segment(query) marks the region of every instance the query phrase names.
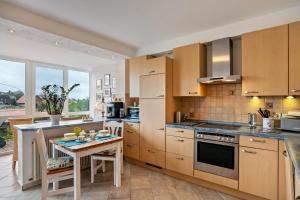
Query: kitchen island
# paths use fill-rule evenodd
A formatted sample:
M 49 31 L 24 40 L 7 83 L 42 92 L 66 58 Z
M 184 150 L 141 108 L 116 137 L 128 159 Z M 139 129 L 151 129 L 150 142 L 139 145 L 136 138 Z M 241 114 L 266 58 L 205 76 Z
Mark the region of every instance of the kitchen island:
M 64 133 L 73 132 L 74 127 L 79 127 L 83 130 L 87 131 L 92 130 L 99 130 L 103 128 L 103 120 L 84 121 L 82 120 L 73 120 L 71 121 L 61 121 L 59 125 L 53 125 L 49 122 L 44 122 L 32 124 L 24 125 L 14 125 L 18 130 L 18 167 L 18 181 L 22 188 L 22 190 L 29 188 L 40 183 L 40 170 L 39 155 L 37 151 L 37 145 L 35 139 L 35 135 L 37 130 L 41 128 L 43 130 L 48 148 L 48 153 L 50 157 L 52 153 L 51 145 L 48 144 L 49 138 L 62 137 Z M 89 165 L 86 161 L 84 164 Z M 84 159 L 81 160 L 84 161 Z

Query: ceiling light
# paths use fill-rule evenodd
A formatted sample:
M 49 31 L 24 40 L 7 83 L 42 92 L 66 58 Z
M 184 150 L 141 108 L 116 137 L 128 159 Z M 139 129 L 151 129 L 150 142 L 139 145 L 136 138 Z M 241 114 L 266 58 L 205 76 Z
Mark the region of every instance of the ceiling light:
M 15 30 L 13 29 L 8 29 L 8 32 L 13 33 L 15 33 Z
M 56 41 L 55 44 L 57 46 L 60 44 L 59 41 Z

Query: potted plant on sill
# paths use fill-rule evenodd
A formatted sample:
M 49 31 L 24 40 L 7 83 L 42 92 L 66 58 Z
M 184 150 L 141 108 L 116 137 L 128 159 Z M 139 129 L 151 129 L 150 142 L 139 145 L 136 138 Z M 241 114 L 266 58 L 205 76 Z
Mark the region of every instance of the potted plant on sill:
M 57 85 L 53 84 L 55 85 L 46 85 L 42 87 L 42 92 L 41 96 L 40 96 L 47 112 L 50 116 L 51 121 L 52 125 L 58 125 L 59 123 L 64 106 L 64 104 L 70 92 L 76 87 L 80 85 L 81 84 L 76 84 L 72 85 L 69 89 L 65 89 L 64 87 Z

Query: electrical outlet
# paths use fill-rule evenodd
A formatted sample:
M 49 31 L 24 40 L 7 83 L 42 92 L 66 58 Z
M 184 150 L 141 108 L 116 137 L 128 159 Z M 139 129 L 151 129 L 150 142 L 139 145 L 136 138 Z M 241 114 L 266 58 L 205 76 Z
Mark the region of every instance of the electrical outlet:
M 268 109 L 273 109 L 273 102 L 266 102 L 265 106 L 267 110 Z

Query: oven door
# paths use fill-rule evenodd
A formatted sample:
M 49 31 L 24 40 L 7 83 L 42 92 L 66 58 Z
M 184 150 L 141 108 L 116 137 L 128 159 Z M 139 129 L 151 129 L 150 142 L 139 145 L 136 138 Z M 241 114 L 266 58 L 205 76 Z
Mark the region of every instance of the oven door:
M 238 179 L 238 158 L 239 148 L 238 144 L 222 142 L 208 140 L 202 139 L 195 139 L 195 169 L 206 172 L 225 177 L 233 179 Z

